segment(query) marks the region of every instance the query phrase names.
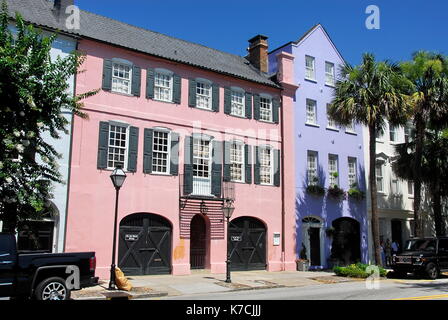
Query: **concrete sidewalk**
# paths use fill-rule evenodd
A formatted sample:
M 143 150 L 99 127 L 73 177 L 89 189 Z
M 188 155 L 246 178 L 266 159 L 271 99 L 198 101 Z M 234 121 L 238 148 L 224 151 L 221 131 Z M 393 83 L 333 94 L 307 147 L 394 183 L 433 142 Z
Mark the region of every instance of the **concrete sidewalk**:
M 192 271 L 191 275 L 180 276 L 166 275 L 136 276 L 128 276 L 134 288 L 130 293 L 133 299 L 151 298 L 165 296 L 179 296 L 193 294 L 202 294 L 234 291 L 263 289 L 285 287 L 299 287 L 324 283 L 329 284 L 334 283 L 354 281 L 359 281 L 359 280 L 335 276 L 333 272 L 318 271 L 314 272 L 277 272 L 257 271 L 231 272 L 232 284 L 225 283 L 226 274 L 211 274 L 208 270 L 200 271 Z M 98 286 L 71 293 L 73 299 L 85 299 L 90 300 L 105 299 L 104 293 L 107 289 L 108 282 L 104 281 Z

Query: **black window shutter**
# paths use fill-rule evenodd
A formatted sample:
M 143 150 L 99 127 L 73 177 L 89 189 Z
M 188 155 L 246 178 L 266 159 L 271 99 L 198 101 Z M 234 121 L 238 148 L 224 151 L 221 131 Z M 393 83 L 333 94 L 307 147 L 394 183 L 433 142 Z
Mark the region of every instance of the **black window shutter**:
M 138 145 L 139 128 L 135 127 L 130 127 L 129 134 L 128 158 L 128 166 L 127 170 L 130 172 L 136 172 L 137 170 Z
M 151 174 L 152 172 L 152 159 L 153 139 L 153 130 L 151 129 L 144 129 L 144 149 L 143 168 L 143 172 L 146 174 Z
M 273 98 L 272 101 L 272 118 L 274 123 L 278 124 L 279 122 L 279 118 L 280 100 L 277 98 Z
M 171 143 L 170 164 L 170 174 L 174 176 L 178 176 L 179 153 L 179 134 L 172 131 L 171 136 Z
M 131 91 L 132 95 L 139 97 L 140 97 L 141 87 L 141 68 L 137 66 L 133 66 L 132 77 L 132 87 Z
M 108 59 L 104 59 L 103 64 L 103 74 L 102 89 L 104 90 L 111 91 L 112 87 L 112 67 L 113 65 L 112 60 Z
M 261 184 L 260 171 L 261 166 L 260 161 L 260 147 L 256 146 L 255 149 L 255 156 L 254 175 L 254 182 L 255 184 L 259 185 Z
M 196 103 L 197 85 L 196 81 L 193 79 L 189 79 L 189 106 L 192 107 L 196 107 Z
M 245 155 L 245 181 L 247 184 L 251 184 L 252 182 L 252 158 L 251 160 L 252 152 L 251 148 L 252 149 L 250 145 L 245 145 L 245 151 L 244 149 Z
M 274 186 L 279 187 L 280 187 L 280 183 L 281 157 L 280 150 L 275 149 L 274 152 Z
M 100 169 L 107 169 L 108 152 L 109 130 L 109 123 L 107 122 L 100 122 L 99 125 L 99 140 L 98 149 L 97 168 Z
M 153 68 L 148 68 L 147 71 L 147 75 L 146 94 L 146 98 L 149 99 L 154 99 L 154 93 L 155 77 L 155 73 Z
M 222 148 L 222 142 L 218 141 L 213 141 L 213 152 L 212 173 L 211 180 L 212 184 L 211 193 L 215 196 L 219 198 L 221 197 L 222 181 L 222 163 L 223 159 Z
M 224 143 L 223 170 L 223 181 L 227 181 L 225 182 L 231 181 L 231 177 L 230 168 L 231 167 L 230 158 L 231 146 L 232 142 L 230 141 L 225 141 Z
M 245 92 L 245 117 L 248 119 L 252 119 L 252 95 L 253 94 Z
M 254 118 L 255 120 L 259 120 L 260 118 L 260 97 L 259 95 L 255 95 L 253 96 L 254 104 Z
M 173 76 L 173 102 L 176 104 L 180 104 L 181 102 L 181 78 L 179 75 L 175 74 Z
M 219 85 L 215 84 L 213 84 L 212 87 L 212 110 L 215 112 L 219 112 L 220 95 L 219 90 Z
M 187 136 L 186 138 L 185 136 L 185 147 L 184 170 L 184 176 L 183 191 L 183 195 L 188 195 L 192 193 L 193 191 L 193 139 L 191 136 Z
M 224 90 L 224 113 L 227 114 L 231 115 L 231 89 L 227 87 Z

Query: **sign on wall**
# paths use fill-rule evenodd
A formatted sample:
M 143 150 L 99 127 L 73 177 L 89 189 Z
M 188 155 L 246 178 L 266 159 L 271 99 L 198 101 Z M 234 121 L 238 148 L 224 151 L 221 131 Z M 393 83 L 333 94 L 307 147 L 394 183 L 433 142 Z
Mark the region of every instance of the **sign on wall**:
M 274 233 L 273 244 L 275 246 L 280 246 L 280 244 L 281 234 L 279 233 Z

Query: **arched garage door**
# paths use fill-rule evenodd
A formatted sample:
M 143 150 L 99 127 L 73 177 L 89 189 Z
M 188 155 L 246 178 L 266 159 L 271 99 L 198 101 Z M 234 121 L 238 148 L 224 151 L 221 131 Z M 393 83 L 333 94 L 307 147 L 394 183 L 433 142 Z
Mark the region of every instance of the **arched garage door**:
M 229 234 L 228 247 L 230 251 L 231 269 L 236 271 L 241 270 L 266 270 L 266 229 L 263 223 L 257 219 L 249 217 L 241 217 L 230 222 L 229 229 Z
M 129 215 L 123 219 L 120 224 L 119 241 L 119 258 L 118 267 L 127 275 L 138 275 L 167 274 L 171 274 L 171 236 L 172 230 L 169 221 L 162 217 L 157 215 L 144 213 Z

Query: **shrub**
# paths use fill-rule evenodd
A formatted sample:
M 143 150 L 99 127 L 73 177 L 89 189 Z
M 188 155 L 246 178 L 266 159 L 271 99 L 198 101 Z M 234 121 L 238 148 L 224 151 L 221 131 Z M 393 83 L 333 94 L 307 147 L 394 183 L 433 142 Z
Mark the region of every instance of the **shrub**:
M 360 201 L 364 199 L 365 197 L 365 193 L 359 189 L 357 184 L 355 182 L 348 191 L 347 193 L 349 197 L 355 200 Z
M 311 184 L 307 186 L 306 191 L 307 193 L 318 196 L 322 196 L 325 194 L 325 190 L 322 186 L 315 184 Z
M 335 199 L 342 200 L 346 198 L 346 194 L 344 190 L 336 185 L 334 185 L 328 188 L 328 195 L 333 198 Z
M 369 274 L 366 270 L 369 265 L 360 263 L 356 263 L 358 264 L 353 264 L 345 267 L 335 266 L 333 269 L 336 275 L 345 277 L 362 278 L 366 278 L 370 276 L 373 272 L 372 270 Z M 380 275 L 382 277 L 386 277 L 387 271 L 383 268 L 378 266 Z

